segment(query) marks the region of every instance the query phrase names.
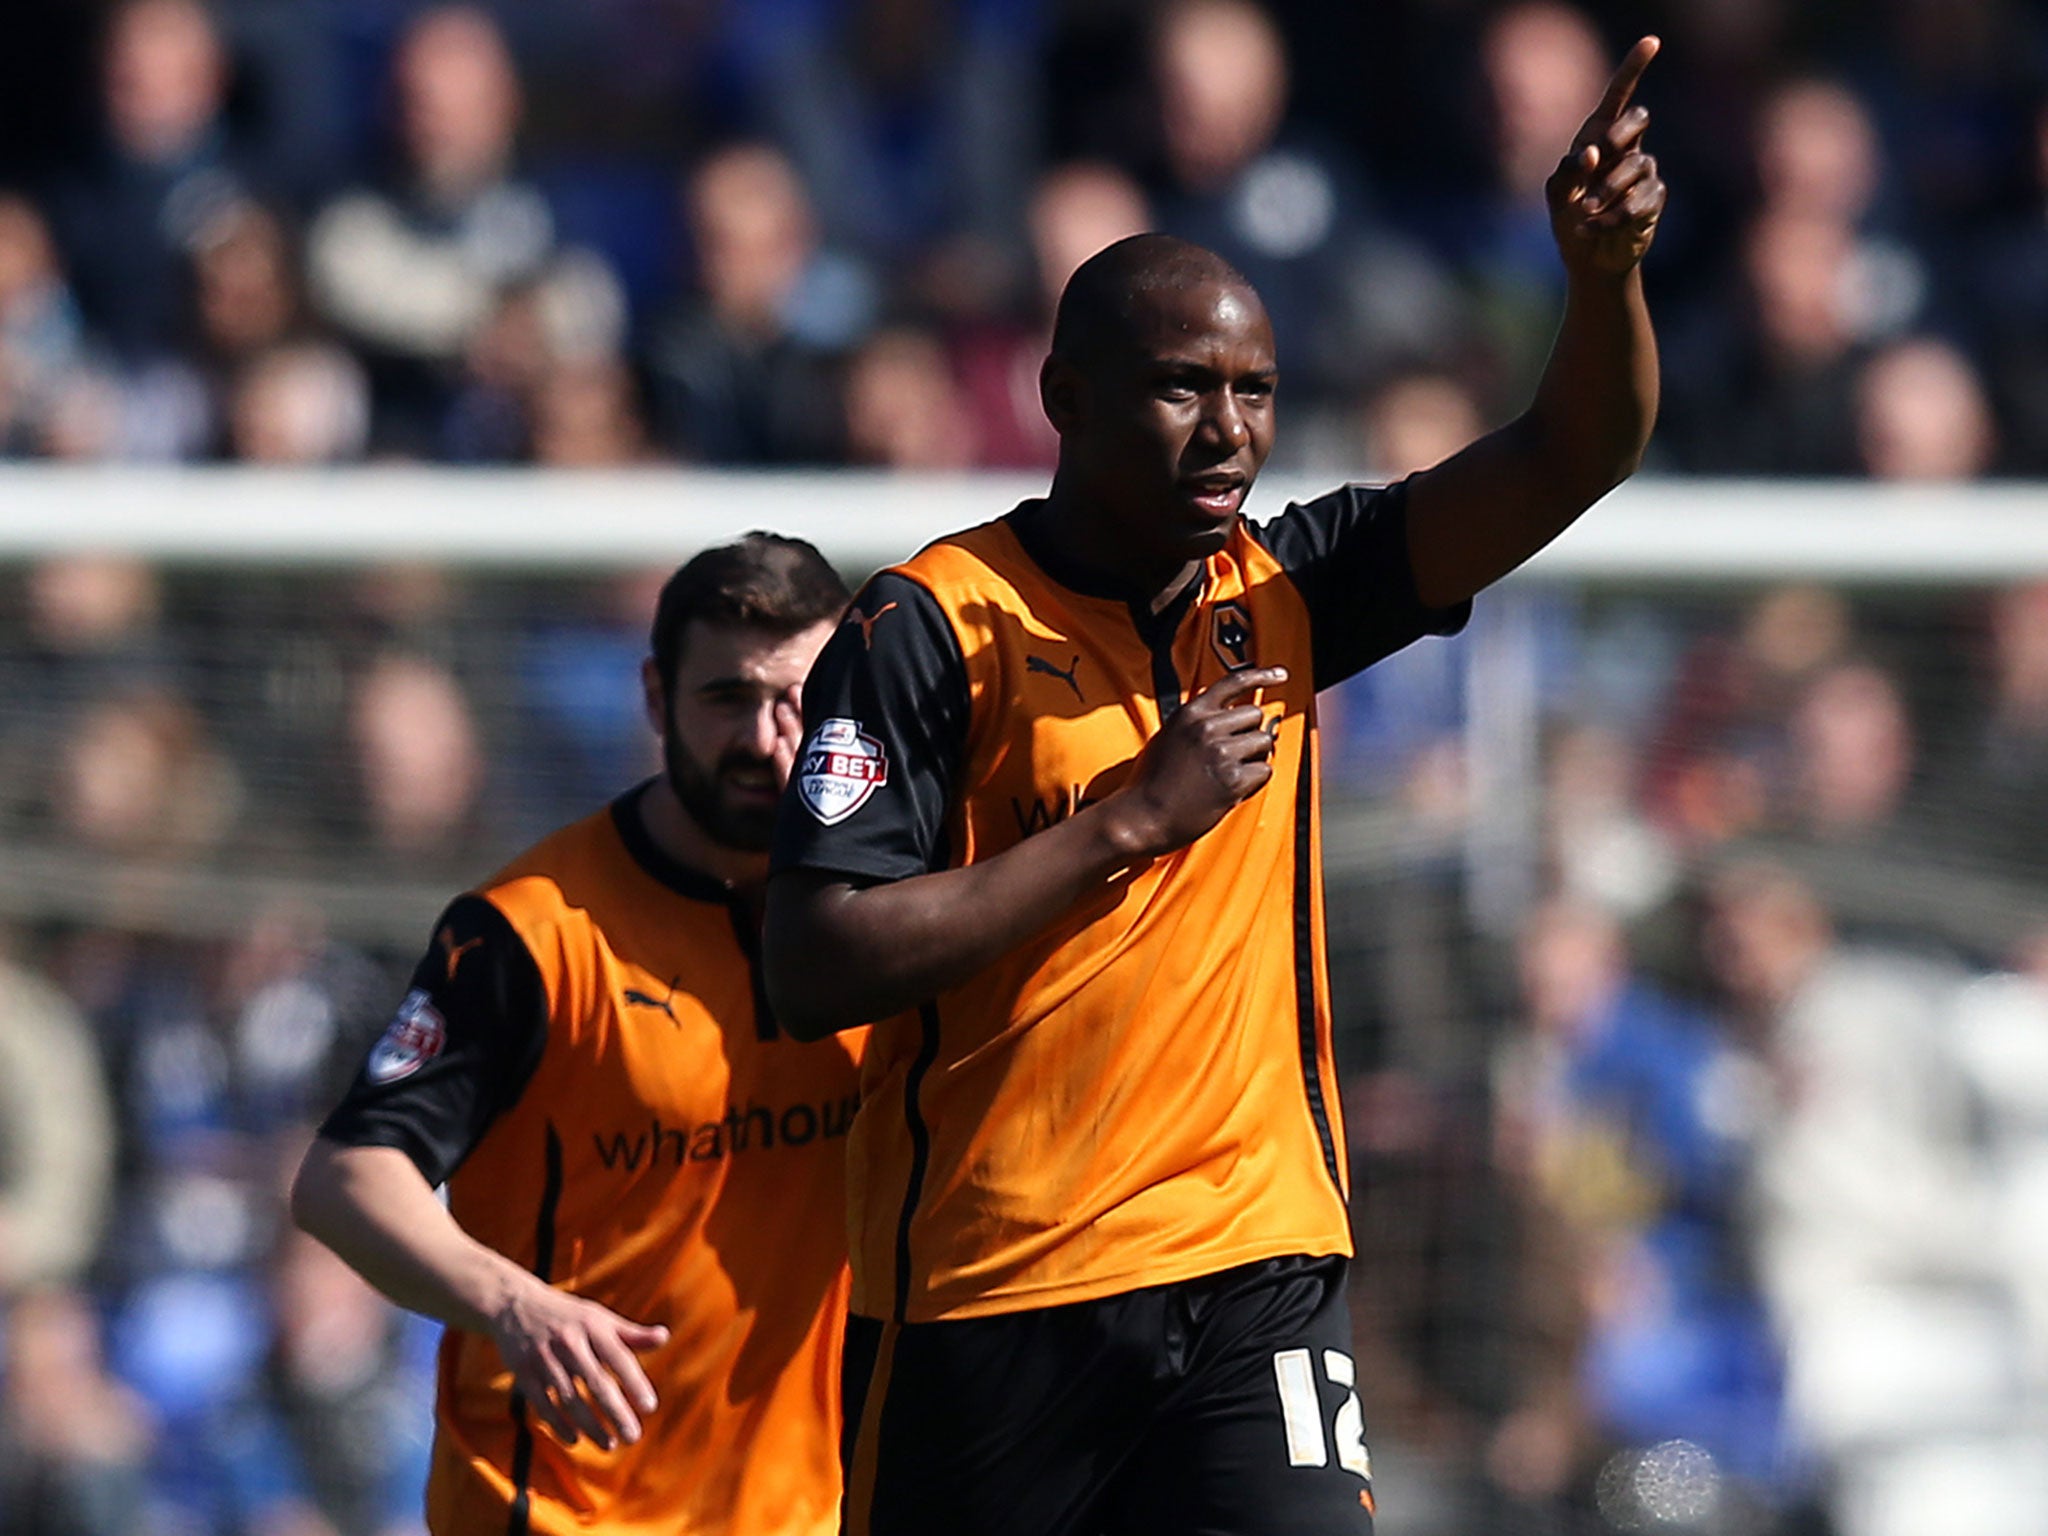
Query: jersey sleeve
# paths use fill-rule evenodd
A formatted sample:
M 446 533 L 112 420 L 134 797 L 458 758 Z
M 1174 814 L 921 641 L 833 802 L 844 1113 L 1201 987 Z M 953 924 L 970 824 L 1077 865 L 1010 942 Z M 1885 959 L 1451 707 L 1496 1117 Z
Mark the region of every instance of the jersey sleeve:
M 431 1184 L 441 1184 L 461 1164 L 497 1115 L 516 1101 L 539 1063 L 546 1040 L 548 1007 L 545 984 L 527 946 L 498 908 L 481 896 L 461 896 L 445 910 L 394 1018 L 370 1050 L 341 1103 L 320 1127 L 320 1135 L 347 1145 L 393 1147 L 407 1154 Z
M 1316 689 L 1328 688 L 1425 635 L 1449 635 L 1462 629 L 1471 616 L 1470 600 L 1440 610 L 1426 607 L 1417 594 L 1407 542 L 1407 481 L 1384 487 L 1351 485 L 1294 505 L 1255 531 L 1301 591 L 1310 615 Z
M 867 584 L 815 664 L 804 688 L 805 740 L 778 816 L 772 859 L 773 869 L 811 868 L 889 882 L 942 867 L 950 800 L 965 751 L 970 705 L 965 663 L 955 631 L 929 591 L 909 577 L 886 571 Z

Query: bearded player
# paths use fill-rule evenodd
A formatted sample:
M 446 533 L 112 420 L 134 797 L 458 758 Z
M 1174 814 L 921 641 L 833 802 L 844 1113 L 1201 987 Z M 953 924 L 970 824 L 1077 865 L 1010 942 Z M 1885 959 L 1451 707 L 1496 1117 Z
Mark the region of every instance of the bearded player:
M 540 843 L 442 913 L 395 1018 L 308 1153 L 292 1193 L 294 1218 L 395 1302 L 444 1321 L 427 1523 L 434 1536 L 653 1531 L 669 1536 L 820 1536 L 838 1526 L 836 1373 L 845 1299 L 844 1142 L 857 1102 L 857 1039 L 806 1044 L 784 1036 L 764 1005 L 756 945 L 773 812 L 798 742 L 801 681 L 845 608 L 845 586 L 811 545 L 756 533 L 691 559 L 662 590 L 642 677 L 648 721 L 662 742 L 664 772 Z

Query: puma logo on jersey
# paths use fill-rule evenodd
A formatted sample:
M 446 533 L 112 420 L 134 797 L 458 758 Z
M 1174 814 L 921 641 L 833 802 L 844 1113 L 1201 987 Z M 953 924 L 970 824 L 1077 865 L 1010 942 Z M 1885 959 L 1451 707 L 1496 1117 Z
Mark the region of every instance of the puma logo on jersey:
M 481 935 L 458 944 L 450 926 L 444 924 L 437 935 L 437 941 L 445 952 L 447 979 L 452 982 L 455 978 L 460 961 L 470 950 L 480 947 L 484 941 Z
M 887 603 L 870 615 L 855 609 L 850 610 L 842 623 L 856 623 L 860 625 L 864 642 L 864 649 L 872 650 L 873 627 L 884 615 L 898 607 L 898 602 L 892 601 Z
M 1059 669 L 1046 659 L 1035 654 L 1026 653 L 1027 673 L 1047 675 L 1061 679 L 1071 688 L 1077 701 L 1083 701 L 1084 696 L 1077 680 L 1078 665 L 1081 658 L 1077 653 L 1066 670 Z
M 629 987 L 623 990 L 624 1001 L 630 1006 L 637 1006 L 657 1010 L 667 1015 L 673 1024 L 680 1026 L 680 1021 L 673 1008 L 672 1001 L 680 979 L 679 975 L 668 981 L 668 996 L 657 998 L 646 992 L 636 988 Z

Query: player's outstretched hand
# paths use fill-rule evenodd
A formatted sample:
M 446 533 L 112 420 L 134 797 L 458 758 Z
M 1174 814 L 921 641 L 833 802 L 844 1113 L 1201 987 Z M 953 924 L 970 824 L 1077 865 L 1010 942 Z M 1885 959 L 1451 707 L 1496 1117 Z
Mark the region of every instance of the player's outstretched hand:
M 639 1415 L 654 1409 L 657 1395 L 635 1354 L 666 1343 L 668 1329 L 629 1321 L 599 1304 L 537 1282 L 514 1295 L 492 1321 L 492 1335 L 521 1395 L 532 1412 L 566 1445 L 586 1437 L 606 1451 L 619 1442 L 636 1443 L 643 1433 Z
M 1141 753 L 1132 776 L 1105 804 L 1112 805 L 1123 831 L 1122 845 L 1150 858 L 1182 848 L 1214 827 L 1233 807 L 1262 788 L 1270 780 L 1274 737 L 1253 694 L 1259 689 L 1277 687 L 1288 677 L 1283 668 L 1262 668 L 1230 673 L 1179 708 Z
M 1658 175 L 1655 159 L 1640 148 L 1650 118 L 1646 107 L 1629 105 L 1639 80 L 1661 46 L 1658 38 L 1646 35 L 1632 47 L 1613 75 L 1599 104 L 1583 124 L 1545 188 L 1554 233 L 1565 263 L 1619 276 L 1635 267 L 1647 252 L 1666 204 L 1666 189 Z

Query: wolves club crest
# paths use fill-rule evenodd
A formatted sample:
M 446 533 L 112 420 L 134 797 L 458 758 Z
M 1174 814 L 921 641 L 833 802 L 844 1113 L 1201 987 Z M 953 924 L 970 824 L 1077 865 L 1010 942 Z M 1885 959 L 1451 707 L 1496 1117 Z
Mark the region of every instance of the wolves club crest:
M 1235 672 L 1254 664 L 1253 637 L 1250 615 L 1242 603 L 1232 600 L 1220 604 L 1213 610 L 1211 638 L 1212 647 L 1226 669 Z
M 796 778 L 801 801 L 824 826 L 836 825 L 858 810 L 888 779 L 888 763 L 882 742 L 863 731 L 860 721 L 832 717 L 821 724 L 805 748 Z

